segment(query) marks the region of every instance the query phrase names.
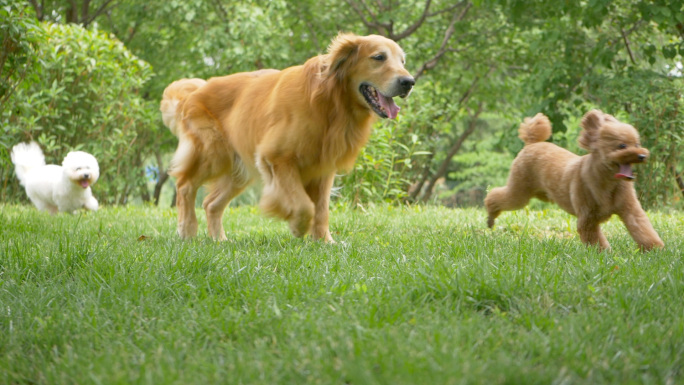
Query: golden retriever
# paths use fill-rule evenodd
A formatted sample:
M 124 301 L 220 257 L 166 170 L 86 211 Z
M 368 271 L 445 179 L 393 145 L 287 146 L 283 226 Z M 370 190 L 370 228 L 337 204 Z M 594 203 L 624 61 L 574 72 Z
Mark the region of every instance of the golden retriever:
M 207 218 L 209 236 L 218 240 L 226 240 L 222 219 L 225 207 L 255 179 L 260 178 L 264 185 L 259 207 L 267 214 L 288 220 L 291 233 L 298 238 L 310 233 L 314 238 L 333 243 L 329 228 L 329 200 L 334 177 L 339 170 L 350 170 L 359 152 L 368 140 L 372 125 L 378 118 L 396 118 L 399 108 L 391 98 L 408 96 L 416 82 L 404 67 L 405 53 L 394 41 L 378 35 L 362 36 L 340 33 L 331 43 L 326 54 L 311 58 L 302 65 L 290 67 L 283 70 L 264 70 L 212 78 L 207 81 L 199 79 L 184 79 L 173 82 L 165 89 L 160 107 L 164 123 L 180 139 L 169 173 L 177 178 L 178 233 L 183 238 L 194 237 L 197 232 L 195 201 L 197 189 L 207 183 L 210 191 L 203 203 Z

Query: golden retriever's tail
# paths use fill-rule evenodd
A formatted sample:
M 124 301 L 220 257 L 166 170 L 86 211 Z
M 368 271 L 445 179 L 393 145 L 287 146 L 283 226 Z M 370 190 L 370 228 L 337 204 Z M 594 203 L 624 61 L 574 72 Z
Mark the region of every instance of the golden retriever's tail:
M 178 135 L 180 117 L 178 116 L 179 108 L 185 100 L 187 96 L 207 83 L 205 80 L 197 78 L 193 78 L 189 79 L 181 79 L 173 82 L 164 90 L 160 108 L 164 125 L 169 128 L 172 133 L 176 136 Z
M 539 113 L 531 118 L 525 118 L 518 131 L 519 133 L 519 137 L 526 145 L 546 141 L 551 135 L 551 124 L 547 116 L 541 113 Z

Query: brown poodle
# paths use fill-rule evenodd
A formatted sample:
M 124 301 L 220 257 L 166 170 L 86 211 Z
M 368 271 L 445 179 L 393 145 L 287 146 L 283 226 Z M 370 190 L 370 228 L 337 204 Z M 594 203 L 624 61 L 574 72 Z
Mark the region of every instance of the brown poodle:
M 634 127 L 598 110 L 592 110 L 583 117 L 581 124 L 583 130 L 580 134 L 579 143 L 590 154 L 579 156 L 546 141 L 551 135 L 551 126 L 547 117 L 540 113 L 532 118 L 526 118 L 519 128 L 519 136 L 526 145 L 514 160 L 506 186 L 492 189 L 485 198 L 485 204 L 488 214 L 488 227 L 493 227 L 495 219 L 503 212 L 524 208 L 532 197 L 557 203 L 563 209 L 578 218 L 578 231 L 582 242 L 591 245 L 599 245 L 601 249 L 609 249 L 610 245 L 600 229 L 600 224 L 616 214 L 621 218 L 630 234 L 643 250 L 664 246 L 663 242 L 653 228 L 638 200 L 632 182 L 634 178 L 631 165 L 644 162 L 650 152 L 640 146 L 639 135 Z

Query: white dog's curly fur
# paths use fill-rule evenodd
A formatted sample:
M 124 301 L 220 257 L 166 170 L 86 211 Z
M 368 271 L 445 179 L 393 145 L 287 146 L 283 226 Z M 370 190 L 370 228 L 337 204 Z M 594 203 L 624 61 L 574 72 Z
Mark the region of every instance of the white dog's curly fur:
M 11 153 L 11 159 L 15 166 L 15 171 L 21 185 L 23 185 L 29 198 L 39 210 L 45 210 L 53 214 L 60 212 L 72 213 L 82 207 L 93 211 L 98 209 L 98 202 L 93 196 L 90 186 L 96 182 L 99 177 L 99 166 L 95 157 L 88 153 L 80 151 L 69 152 L 63 161 L 62 166 L 56 165 L 46 165 L 43 153 L 36 141 L 28 143 L 21 143 L 14 146 Z

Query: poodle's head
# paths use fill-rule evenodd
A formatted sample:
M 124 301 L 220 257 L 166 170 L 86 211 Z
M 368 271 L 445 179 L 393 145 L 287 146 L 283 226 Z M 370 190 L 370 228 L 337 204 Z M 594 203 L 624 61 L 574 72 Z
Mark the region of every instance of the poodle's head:
M 621 179 L 631 180 L 635 178 L 631 165 L 637 163 L 643 163 L 649 155 L 649 151 L 645 148 L 641 147 L 639 135 L 636 129 L 631 125 L 621 122 L 614 117 L 599 110 L 592 110 L 584 116 L 581 123 L 582 131 L 578 140 L 581 147 L 598 157 L 602 163 L 615 172 L 614 177 Z
M 74 183 L 85 189 L 95 183 L 99 177 L 99 168 L 98 163 L 95 157 L 88 153 L 80 151 L 74 151 L 67 154 L 62 164 L 64 174 Z

